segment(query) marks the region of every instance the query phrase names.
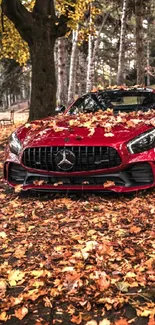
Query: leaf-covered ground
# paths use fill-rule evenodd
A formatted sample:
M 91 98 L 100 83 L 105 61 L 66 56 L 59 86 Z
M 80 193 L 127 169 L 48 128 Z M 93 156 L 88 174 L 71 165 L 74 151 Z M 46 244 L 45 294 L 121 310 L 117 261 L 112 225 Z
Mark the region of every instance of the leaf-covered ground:
M 0 324 L 15 325 L 21 324 L 36 325 L 66 324 L 97 325 L 127 325 L 131 324 L 142 325 L 155 325 L 155 190 L 128 196 L 98 196 L 88 195 L 72 196 L 19 194 L 14 192 L 2 181 L 2 163 L 4 156 L 4 146 L 12 127 L 7 126 L 6 128 L 1 128 L 0 149 L 0 165 L 1 169 L 0 180 Z

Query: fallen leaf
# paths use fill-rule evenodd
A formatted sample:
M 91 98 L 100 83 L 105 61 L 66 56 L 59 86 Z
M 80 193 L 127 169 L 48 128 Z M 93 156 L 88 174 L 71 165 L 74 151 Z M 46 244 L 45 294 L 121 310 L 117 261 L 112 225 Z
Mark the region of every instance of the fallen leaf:
M 23 271 L 17 270 L 11 270 L 8 276 L 8 281 L 11 287 L 12 286 L 16 286 L 17 283 L 22 280 L 22 282 L 24 281 L 25 273 Z
M 4 239 L 5 238 L 7 237 L 6 233 L 3 231 L 1 232 L 0 233 L 0 237 Z
M 115 186 L 115 182 L 111 181 L 108 181 L 103 184 L 104 188 L 108 188 L 114 186 Z
M 137 234 L 138 233 L 142 230 L 141 227 L 133 226 L 130 228 L 130 233 L 134 233 Z
M 5 295 L 6 290 L 7 286 L 5 279 L 1 278 L 0 279 L 0 298 L 2 299 Z
M 148 325 L 155 325 L 155 317 L 153 316 L 152 315 L 149 319 Z
M 100 277 L 97 281 L 97 285 L 100 291 L 104 291 L 108 289 L 110 285 L 110 282 L 106 275 L 104 277 L 104 275 Z
M 0 314 L 0 320 L 3 321 L 7 321 L 8 317 L 8 316 L 5 311 L 1 313 Z
M 16 185 L 14 189 L 15 193 L 17 193 L 21 192 L 21 191 L 23 187 L 23 186 L 19 184 L 20 185 Z
M 22 320 L 28 313 L 28 308 L 24 306 L 22 306 L 22 307 L 16 310 L 15 311 L 15 315 L 18 319 Z

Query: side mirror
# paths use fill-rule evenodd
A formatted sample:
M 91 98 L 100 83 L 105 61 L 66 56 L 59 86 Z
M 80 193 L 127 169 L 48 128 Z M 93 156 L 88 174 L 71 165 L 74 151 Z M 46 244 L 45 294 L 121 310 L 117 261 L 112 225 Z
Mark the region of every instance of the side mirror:
M 66 109 L 67 108 L 63 105 L 59 105 L 61 106 L 57 106 L 55 110 L 55 111 L 58 115 L 58 113 L 63 113 Z

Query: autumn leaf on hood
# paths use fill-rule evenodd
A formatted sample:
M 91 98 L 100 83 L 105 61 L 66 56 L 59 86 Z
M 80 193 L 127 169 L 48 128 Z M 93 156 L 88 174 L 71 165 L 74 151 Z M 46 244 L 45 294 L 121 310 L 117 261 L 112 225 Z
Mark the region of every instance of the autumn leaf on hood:
M 92 136 L 95 132 L 95 128 L 93 127 L 92 126 L 89 130 L 88 136 Z
M 107 133 L 105 133 L 104 136 L 107 137 L 113 137 L 115 135 L 111 132 Z

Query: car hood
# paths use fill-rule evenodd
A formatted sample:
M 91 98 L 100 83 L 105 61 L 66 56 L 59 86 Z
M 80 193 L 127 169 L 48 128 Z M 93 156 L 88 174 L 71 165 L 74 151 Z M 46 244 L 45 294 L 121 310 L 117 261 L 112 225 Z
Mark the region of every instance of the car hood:
M 17 134 L 19 138 L 22 143 L 23 147 L 52 146 L 58 146 L 95 145 L 109 145 L 120 144 L 126 142 L 144 132 L 149 129 L 154 127 L 150 125 L 145 125 L 145 121 L 136 126 L 137 127 L 131 125 L 127 127 L 127 125 L 123 124 L 117 125 L 113 127 L 110 131 L 105 130 L 105 128 L 100 126 L 90 127 L 86 127 L 73 125 L 69 128 L 67 124 L 70 118 L 64 116 L 64 120 L 57 123 L 57 128 L 52 128 L 54 127 L 46 122 L 51 120 L 49 119 L 44 120 L 38 124 L 38 121 L 31 123 L 33 124 L 26 125 L 19 129 Z M 128 118 L 128 121 L 133 119 Z

